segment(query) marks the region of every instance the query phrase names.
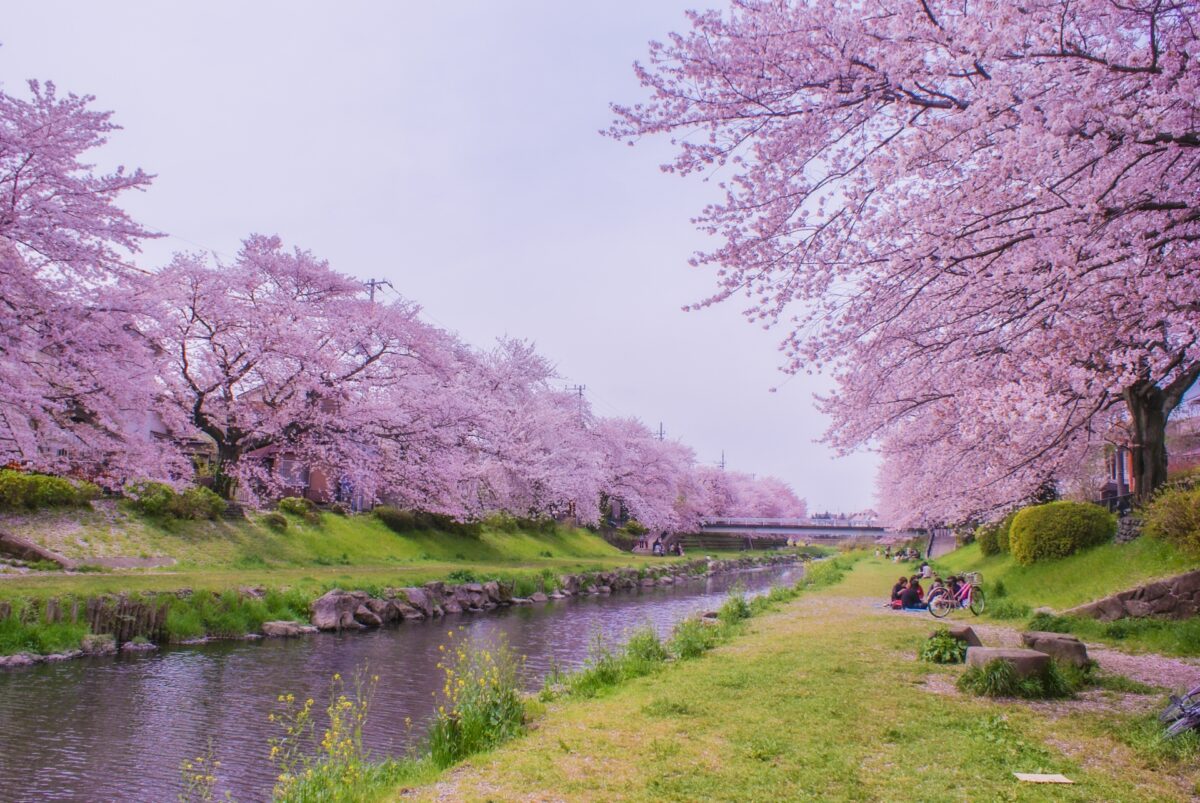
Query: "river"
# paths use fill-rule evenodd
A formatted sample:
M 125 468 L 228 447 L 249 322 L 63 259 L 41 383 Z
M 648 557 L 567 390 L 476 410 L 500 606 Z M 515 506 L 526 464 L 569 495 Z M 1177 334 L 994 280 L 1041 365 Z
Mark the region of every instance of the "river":
M 441 683 L 438 646 L 447 642 L 447 630 L 462 628 L 461 637 L 485 643 L 503 637 L 517 655 L 525 656 L 524 681 L 532 690 L 553 666 L 569 669 L 582 665 L 597 634 L 615 644 L 630 630 L 648 624 L 665 636 L 678 621 L 696 612 L 717 608 L 732 586 L 739 583 L 752 595 L 798 579 L 803 569 L 798 566 L 746 571 L 690 580 L 673 586 L 563 599 L 541 605 L 512 607 L 479 614 L 463 614 L 360 633 L 250 642 L 232 641 L 141 654 L 63 662 L 0 673 L 0 801 L 143 801 L 158 803 L 175 800 L 180 788 L 180 762 L 204 754 L 210 742 L 215 759 L 220 760 L 218 799 L 228 790 L 237 801 L 267 800 L 275 777 L 266 755 L 274 726 L 266 719 L 280 693 L 325 700 L 333 673 L 349 678 L 364 664 L 379 678 L 364 737 L 375 758 L 405 754 L 423 734 Z

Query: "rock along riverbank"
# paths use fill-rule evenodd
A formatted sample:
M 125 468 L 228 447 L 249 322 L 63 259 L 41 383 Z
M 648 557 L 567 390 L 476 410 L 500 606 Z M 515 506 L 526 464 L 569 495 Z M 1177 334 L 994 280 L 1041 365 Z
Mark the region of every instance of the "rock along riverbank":
M 515 605 L 535 605 L 579 595 L 602 595 L 666 586 L 727 573 L 798 562 L 803 556 L 793 553 L 728 559 L 700 559 L 658 566 L 632 567 L 567 574 L 540 583 L 540 589 L 524 597 L 514 595 L 515 583 L 498 580 L 454 583 L 434 580 L 421 586 L 388 588 L 379 597 L 360 590 L 333 589 L 309 603 L 310 622 L 286 620 L 263 622 L 259 631 L 234 637 L 210 635 L 177 643 L 186 645 L 231 638 L 251 639 L 307 636 L 319 633 L 365 630 L 462 613 L 480 613 Z M 93 656 L 155 649 L 155 644 L 169 643 L 166 621 L 171 598 L 185 598 L 193 592 L 186 589 L 172 594 L 156 594 L 138 598 L 122 595 L 106 595 L 72 603 L 66 611 L 51 600 L 44 614 L 54 621 L 85 622 L 93 633 L 85 637 L 79 649 L 46 655 L 23 653 L 0 657 L 0 669 Z M 243 596 L 263 596 L 263 588 L 241 589 Z M 8 618 L 10 611 L 0 609 L 0 619 Z

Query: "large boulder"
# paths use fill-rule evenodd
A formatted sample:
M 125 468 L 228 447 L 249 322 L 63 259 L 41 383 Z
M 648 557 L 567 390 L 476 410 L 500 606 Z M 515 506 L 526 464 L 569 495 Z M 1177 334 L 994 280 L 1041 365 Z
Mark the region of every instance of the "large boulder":
M 539 591 L 532 594 L 529 598 L 530 601 L 534 603 L 546 603 L 549 599 L 548 595 L 543 592 Z
M 296 637 L 317 632 L 317 628 L 294 621 L 271 621 L 262 623 L 261 630 L 264 636 L 281 638 Z
M 400 594 L 410 607 L 418 611 L 426 618 L 433 618 L 435 608 L 431 592 L 426 588 L 419 588 L 411 587 L 398 590 Z
M 966 665 L 974 667 L 982 667 L 995 660 L 1002 660 L 1011 664 L 1014 668 L 1016 675 L 1021 678 L 1038 676 L 1048 670 L 1050 662 L 1050 656 L 1045 653 L 1030 649 L 982 647 L 969 647 L 966 656 Z
M 1089 665 L 1089 659 L 1085 645 L 1077 638 L 1071 635 L 1051 632 L 1032 631 L 1023 633 L 1021 637 L 1024 645 L 1029 648 L 1048 655 L 1056 659 L 1081 668 Z
M 380 627 L 383 623 L 381 617 L 371 610 L 367 604 L 361 604 L 355 611 L 353 615 L 355 623 L 356 622 L 364 627 Z
M 346 592 L 335 588 L 311 603 L 310 612 L 312 625 L 323 631 L 352 630 L 361 629 L 362 625 L 356 619 L 356 613 L 370 597 L 364 592 Z

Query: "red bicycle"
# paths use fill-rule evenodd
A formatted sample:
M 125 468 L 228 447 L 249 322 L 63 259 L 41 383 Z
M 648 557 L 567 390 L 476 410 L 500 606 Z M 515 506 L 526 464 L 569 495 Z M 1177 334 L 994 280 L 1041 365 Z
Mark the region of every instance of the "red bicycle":
M 983 614 L 986 604 L 985 594 L 980 586 L 982 579 L 978 573 L 971 573 L 965 577 L 957 592 L 952 592 L 949 588 L 943 587 L 931 590 L 928 600 L 928 610 L 935 618 L 943 618 L 956 609 L 968 609 L 976 616 Z

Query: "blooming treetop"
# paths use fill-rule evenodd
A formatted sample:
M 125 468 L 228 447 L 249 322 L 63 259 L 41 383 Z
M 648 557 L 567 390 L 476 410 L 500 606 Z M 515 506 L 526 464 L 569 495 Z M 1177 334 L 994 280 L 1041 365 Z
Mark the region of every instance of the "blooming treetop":
M 832 369 L 838 389 L 823 405 L 833 418 L 831 442 L 846 449 L 887 437 L 916 418 L 935 416 L 943 400 L 968 394 L 981 413 L 1013 402 L 1013 380 L 1032 389 L 1021 406 L 1039 402 L 1070 409 L 1053 444 L 1063 453 L 1107 427 L 1111 408 L 1124 404 L 1142 488 L 1149 490 L 1166 476 L 1162 438 L 1166 417 L 1200 373 L 1200 272 L 1195 269 L 1200 229 L 1200 81 L 1197 0 L 1158 3 L 1070 0 L 947 2 L 737 0 L 728 12 L 692 13 L 692 30 L 651 46 L 650 63 L 636 68 L 652 99 L 643 104 L 619 107 L 611 135 L 631 141 L 646 133 L 669 133 L 679 148 L 667 171 L 723 173 L 724 198 L 703 209 L 698 224 L 722 242 L 695 261 L 716 267 L 721 289 L 704 304 L 745 293 L 751 319 L 784 327 L 788 370 Z M 981 431 L 980 462 L 1013 430 Z M 989 467 L 974 461 L 960 470 L 985 473 Z
M 163 471 L 158 450 L 142 440 L 123 437 L 126 430 L 143 428 L 150 387 L 146 348 L 129 325 L 139 301 L 139 272 L 131 268 L 127 258 L 150 233 L 113 203 L 122 192 L 146 188 L 151 178 L 140 170 L 97 174 L 82 155 L 103 144 L 115 127 L 108 113 L 90 109 L 91 97 L 59 96 L 53 84 L 29 83 L 29 100 L 0 92 L 0 411 L 0 459 L 54 471 L 85 463 L 94 476 L 136 467 Z

